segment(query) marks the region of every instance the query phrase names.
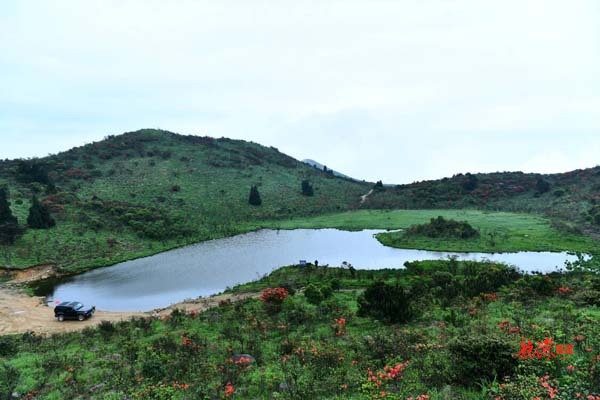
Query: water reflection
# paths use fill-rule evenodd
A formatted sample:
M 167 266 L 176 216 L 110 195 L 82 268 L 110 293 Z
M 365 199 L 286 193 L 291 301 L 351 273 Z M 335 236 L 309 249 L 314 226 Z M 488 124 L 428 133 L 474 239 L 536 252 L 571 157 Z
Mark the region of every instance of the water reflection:
M 565 253 L 535 252 L 501 253 L 497 254 L 481 253 L 459 253 L 390 248 L 382 245 L 372 236 L 380 230 L 366 230 L 355 232 L 342 231 L 334 229 L 300 229 L 296 230 L 262 230 L 232 237 L 205 242 L 96 270 L 58 282 L 51 282 L 38 289 L 38 294 L 48 295 L 50 300 L 76 300 L 96 305 L 98 309 L 120 311 L 137 311 L 163 307 L 182 300 L 222 292 L 226 287 L 256 279 L 283 265 L 297 264 L 301 259 L 310 261 L 318 260 L 320 265 L 339 266 L 345 261 L 360 269 L 401 268 L 406 261 L 430 259 L 443 259 L 455 254 L 459 259 L 480 260 L 486 259 L 515 265 L 525 271 L 536 271 L 547 272 L 563 266 L 566 260 L 574 261 L 576 257 Z

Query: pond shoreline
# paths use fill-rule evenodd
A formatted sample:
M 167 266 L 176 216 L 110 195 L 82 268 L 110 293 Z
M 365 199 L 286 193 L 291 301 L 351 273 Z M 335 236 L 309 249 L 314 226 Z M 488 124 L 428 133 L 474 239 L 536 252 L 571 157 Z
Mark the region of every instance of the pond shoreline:
M 228 238 L 208 241 L 148 257 L 118 264 L 74 276 L 65 275 L 59 278 L 49 278 L 44 281 L 34 280 L 28 284 L 37 296 L 47 296 L 49 301 L 73 299 L 96 305 L 108 310 L 129 311 L 148 310 L 169 305 L 186 298 L 206 297 L 223 292 L 229 287 L 255 280 L 284 265 L 297 265 L 302 259 L 310 262 L 317 259 L 321 265 L 341 266 L 345 263 L 353 265 L 355 269 L 368 269 L 403 268 L 406 262 L 454 257 L 460 260 L 475 261 L 489 260 L 493 262 L 513 265 L 526 272 L 549 272 L 563 267 L 565 260 L 572 261 L 575 257 L 566 253 L 538 252 L 492 253 L 445 252 L 411 249 L 399 249 L 382 245 L 374 236 L 383 230 L 344 231 L 336 229 L 312 229 L 278 230 L 264 229 Z

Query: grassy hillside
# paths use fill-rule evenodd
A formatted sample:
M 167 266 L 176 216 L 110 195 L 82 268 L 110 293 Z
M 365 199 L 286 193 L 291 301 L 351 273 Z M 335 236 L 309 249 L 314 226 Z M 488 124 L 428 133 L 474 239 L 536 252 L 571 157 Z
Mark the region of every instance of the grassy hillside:
M 383 235 L 380 239 L 388 245 L 449 250 L 487 251 L 536 250 L 587 250 L 598 246 L 582 234 L 595 234 L 600 227 L 600 168 L 550 175 L 511 173 L 464 175 L 407 185 L 377 187 L 362 203 L 359 198 L 373 188 L 373 184 L 345 179 L 309 166 L 271 148 L 245 141 L 181 135 L 159 130 L 141 130 L 116 136 L 41 159 L 0 161 L 0 186 L 9 188 L 12 211 L 24 227 L 33 193 L 49 208 L 57 223 L 56 228 L 41 230 L 28 229 L 13 246 L 0 246 L 0 265 L 20 268 L 49 262 L 64 270 L 75 271 L 151 254 L 189 243 L 236 234 L 260 227 L 294 228 L 299 227 L 383 228 L 398 229 L 441 215 L 463 220 L 465 215 L 484 233 L 478 242 L 410 241 L 395 235 Z M 504 213 L 495 214 L 444 210 L 475 208 L 536 213 L 548 217 L 553 221 L 529 215 Z M 377 209 L 437 209 L 383 214 L 363 211 L 357 214 L 345 213 L 358 208 Z M 258 186 L 262 202 L 260 206 L 248 205 L 248 195 L 252 185 Z M 303 196 L 300 184 L 307 179 L 314 190 L 314 196 Z
M 369 196 L 364 206 L 371 208 L 394 208 L 427 209 L 434 208 L 455 209 L 476 208 L 480 209 L 540 213 L 550 217 L 566 231 L 582 231 L 598 235 L 600 231 L 600 167 L 557 174 L 542 175 L 517 172 L 509 172 L 482 174 L 461 174 L 439 180 L 425 181 L 391 187 L 387 186 Z
M 223 302 L 218 307 L 200 314 L 175 311 L 169 316 L 118 323 L 103 322 L 98 328 L 44 338 L 31 334 L 0 337 L 0 396 L 9 398 L 14 391 L 26 399 L 66 399 L 77 398 L 124 399 L 392 399 L 396 400 L 567 399 L 592 398 L 600 392 L 600 334 L 598 330 L 600 277 L 586 272 L 524 276 L 501 264 L 446 261 L 413 262 L 404 270 L 355 271 L 351 269 L 286 267 L 259 281 L 239 287 L 236 291 L 286 287 L 287 296 L 267 296 L 238 303 Z M 392 291 L 400 296 L 377 297 L 377 290 Z M 520 344 L 531 342 L 531 353 Z
M 6 161 L 0 163 L 0 186 L 8 186 L 13 212 L 24 225 L 33 192 L 50 208 L 58 224 L 55 228 L 44 230 L 29 229 L 13 246 L 4 247 L 0 256 L 0 265 L 21 267 L 44 263 L 53 263 L 64 269 L 77 269 L 106 264 L 159 251 L 187 243 L 234 234 L 242 231 L 241 222 L 270 220 L 343 211 L 355 207 L 370 185 L 349 181 L 315 169 L 274 149 L 245 141 L 181 135 L 159 130 L 143 130 L 115 136 L 42 159 Z M 248 205 L 249 190 L 253 184 L 258 187 L 263 203 L 259 206 Z M 301 180 L 308 180 L 314 188 L 314 196 L 302 196 Z

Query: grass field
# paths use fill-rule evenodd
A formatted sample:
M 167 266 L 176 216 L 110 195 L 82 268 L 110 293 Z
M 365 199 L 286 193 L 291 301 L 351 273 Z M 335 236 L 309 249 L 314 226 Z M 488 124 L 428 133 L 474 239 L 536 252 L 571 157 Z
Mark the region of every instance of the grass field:
M 415 224 L 423 224 L 438 216 L 467 222 L 480 231 L 480 237 L 476 239 L 436 239 L 424 237 L 408 237 L 402 232 L 391 232 L 378 235 L 378 239 L 384 244 L 392 247 L 448 251 L 485 252 L 542 251 L 562 251 L 595 252 L 600 248 L 600 244 L 587 236 L 560 231 L 553 227 L 549 219 L 538 215 L 519 213 L 497 212 L 474 210 L 441 210 L 363 210 L 306 218 L 260 223 L 257 227 L 288 229 L 307 228 L 336 228 L 348 230 L 373 229 L 388 229 L 392 230 L 403 229 Z
M 404 232 L 391 232 L 378 235 L 378 239 L 384 244 L 392 247 L 447 251 L 482 252 L 545 251 L 567 251 L 597 253 L 600 244 L 587 236 L 557 231 L 546 217 L 531 214 L 469 210 L 360 210 L 313 217 L 255 222 L 241 222 L 229 225 L 225 228 L 188 237 L 166 240 L 141 239 L 127 230 L 118 231 L 118 245 L 111 246 L 107 239 L 115 237 L 116 232 L 100 231 L 81 231 L 77 224 L 66 221 L 52 230 L 38 231 L 30 230 L 19 242 L 19 246 L 11 254 L 10 264 L 19 268 L 46 262 L 64 265 L 66 271 L 77 272 L 149 255 L 205 240 L 225 237 L 263 228 L 276 229 L 306 229 L 335 228 L 347 230 L 376 229 L 403 229 L 415 224 L 424 223 L 440 215 L 449 218 L 466 221 L 482 232 L 478 239 L 436 239 L 424 237 L 405 237 Z

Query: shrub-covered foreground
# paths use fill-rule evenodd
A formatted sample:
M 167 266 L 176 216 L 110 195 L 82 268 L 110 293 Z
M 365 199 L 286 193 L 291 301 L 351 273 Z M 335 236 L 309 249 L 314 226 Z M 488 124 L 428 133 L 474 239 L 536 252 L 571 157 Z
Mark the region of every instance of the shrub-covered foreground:
M 17 394 L 19 398 L 196 399 L 310 398 L 421 399 L 586 399 L 600 395 L 600 333 L 597 326 L 600 319 L 600 277 L 587 271 L 525 276 L 501 264 L 448 261 L 410 262 L 405 270 L 368 271 L 345 268 L 285 267 L 256 282 L 238 287 L 232 291 L 263 290 L 262 297 L 238 303 L 223 303 L 218 307 L 196 315 L 174 311 L 168 318 L 140 319 L 115 324 L 103 323 L 98 328 L 44 338 L 30 334 L 0 337 L 0 398 Z

